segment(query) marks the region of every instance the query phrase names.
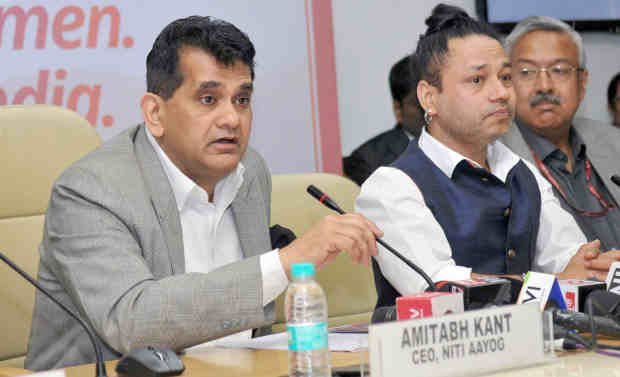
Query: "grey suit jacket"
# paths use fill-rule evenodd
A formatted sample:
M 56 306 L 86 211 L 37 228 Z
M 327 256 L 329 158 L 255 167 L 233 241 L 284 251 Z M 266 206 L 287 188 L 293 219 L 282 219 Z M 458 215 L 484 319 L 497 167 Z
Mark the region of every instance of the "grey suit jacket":
M 581 137 L 587 147 L 587 153 L 588 157 L 609 191 L 617 203 L 620 203 L 620 187 L 611 181 L 611 176 L 615 174 L 620 174 L 620 131 L 608 124 L 593 120 L 582 118 L 575 118 L 573 121 L 573 126 L 575 130 Z M 522 136 L 517 126 L 513 124 L 505 135 L 500 140 L 518 155 L 535 165 L 535 163 L 528 146 Z
M 269 225 L 271 186 L 270 174 L 263 159 L 249 147 L 242 161 L 245 167 L 243 184 L 231 206 L 245 259 L 218 269 L 208 274 L 185 274 L 182 234 L 180 219 L 172 189 L 154 150 L 146 137 L 144 125 L 140 125 L 119 135 L 68 168 L 58 179 L 53 187 L 45 223 L 43 240 L 40 249 L 40 263 L 38 281 L 58 299 L 87 321 L 96 333 L 106 359 L 115 359 L 133 347 L 147 345 L 161 345 L 180 349 L 241 330 L 269 325 L 275 320 L 273 302 L 264 308 L 262 302 L 262 279 L 258 255 L 270 250 Z M 27 369 L 40 370 L 93 362 L 94 353 L 85 331 L 72 319 L 46 297 L 37 292 L 26 364 Z

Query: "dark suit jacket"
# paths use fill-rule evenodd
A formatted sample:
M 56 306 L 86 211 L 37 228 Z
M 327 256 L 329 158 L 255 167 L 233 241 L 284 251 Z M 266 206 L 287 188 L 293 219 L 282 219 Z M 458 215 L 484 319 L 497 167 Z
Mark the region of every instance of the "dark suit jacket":
M 343 169 L 345 175 L 360 185 L 380 166 L 387 166 L 397 159 L 406 148 L 409 143 L 409 139 L 399 123 L 394 128 L 378 135 L 369 140 L 353 151 L 351 155 L 343 159 Z
M 620 204 L 620 187 L 611 181 L 611 175 L 620 174 L 620 130 L 598 121 L 584 118 L 573 118 L 573 124 L 574 130 L 578 133 L 587 147 L 587 154 L 589 159 L 603 181 L 606 187 L 616 202 Z M 518 155 L 531 163 L 535 166 L 535 162 L 527 145 L 516 124 L 513 124 L 507 133 L 499 139 Z M 557 197 L 557 192 L 554 191 Z
M 145 127 L 141 125 L 122 133 L 68 168 L 54 184 L 45 223 L 43 240 L 40 249 L 39 283 L 91 325 L 103 349 L 104 359 L 114 359 L 136 346 L 159 345 L 180 349 L 241 330 L 268 325 L 275 320 L 274 303 L 262 307 L 262 279 L 259 256 L 271 249 L 269 230 L 271 179 L 264 160 L 249 147 L 242 160 L 245 167 L 243 183 L 231 206 L 245 260 L 221 267 L 207 274 L 185 274 L 184 249 L 180 219 L 172 189 L 154 149 L 147 139 Z M 85 331 L 46 297 L 37 292 L 26 365 L 31 371 L 94 362 L 94 353 Z

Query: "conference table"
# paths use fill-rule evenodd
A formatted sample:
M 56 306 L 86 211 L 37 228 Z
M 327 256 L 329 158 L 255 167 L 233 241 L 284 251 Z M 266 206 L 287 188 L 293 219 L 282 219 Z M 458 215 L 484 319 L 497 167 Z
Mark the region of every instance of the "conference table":
M 237 349 L 212 347 L 189 352 L 182 356 L 186 369 L 182 376 L 219 377 L 236 376 L 272 377 L 285 376 L 288 372 L 287 351 L 279 350 L 267 350 Z M 490 377 L 559 377 L 563 376 L 580 377 L 595 377 L 603 376 L 620 377 L 620 359 L 591 352 L 579 351 L 562 353 L 551 362 L 541 365 L 498 372 L 484 375 Z M 331 352 L 332 367 L 355 366 L 367 359 L 368 355 L 367 351 L 359 352 Z M 68 368 L 64 370 L 67 377 L 94 377 L 94 366 L 90 364 Z M 108 377 L 116 377 L 115 367 L 116 361 L 106 362 Z
M 181 356 L 186 368 L 181 376 L 186 377 L 198 376 L 203 377 L 251 376 L 258 377 L 275 377 L 288 375 L 288 351 L 265 349 L 261 350 L 209 347 L 189 352 Z M 367 360 L 367 351 L 361 352 L 331 352 L 332 367 L 338 367 L 359 365 L 360 360 Z M 63 369 L 67 377 L 94 377 L 95 369 L 92 363 Z M 117 361 L 106 362 L 108 377 L 114 377 L 118 376 L 115 370 Z

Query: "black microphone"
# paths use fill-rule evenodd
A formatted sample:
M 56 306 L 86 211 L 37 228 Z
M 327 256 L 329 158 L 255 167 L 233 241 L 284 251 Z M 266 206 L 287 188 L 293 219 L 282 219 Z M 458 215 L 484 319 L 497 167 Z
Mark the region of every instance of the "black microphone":
M 620 176 L 616 174 L 615 174 L 610 177 L 613 183 L 614 182 L 616 185 L 620 186 Z
M 375 309 L 372 315 L 371 320 L 371 324 L 381 323 L 386 322 L 395 321 L 397 318 L 397 311 L 396 306 L 386 306 L 382 307 L 379 307 Z
M 422 276 L 427 283 L 431 291 L 437 291 L 436 287 L 431 278 L 419 267 L 410 261 L 380 238 L 375 237 L 376 241 L 400 259 L 411 268 L 417 272 L 421 276 Z M 329 208 L 341 214 L 345 214 L 345 212 L 329 197 L 319 189 L 313 185 L 309 185 L 307 188 L 308 193 Z
M 577 330 L 585 332 L 592 332 L 593 340 L 596 332 L 597 333 L 617 338 L 620 338 L 620 296 L 604 290 L 596 290 L 587 295 L 584 306 L 589 309 L 587 313 L 575 312 L 566 310 L 552 309 L 554 324 L 562 326 L 570 330 Z
M 589 300 L 592 304 L 592 315 L 606 316 L 616 320 L 620 325 L 620 295 L 604 290 L 596 290 L 589 294 L 586 300 L 586 308 Z
M 597 333 L 616 338 L 620 338 L 620 324 L 609 318 L 601 316 L 592 316 L 582 313 L 554 308 L 550 310 L 553 314 L 553 323 L 571 330 L 577 330 L 581 332 L 590 332 L 592 328 L 591 318 Z
M 107 374 L 100 347 L 99 346 L 92 331 L 86 323 L 68 308 L 49 293 L 24 271 L 16 265 L 1 252 L 0 253 L 0 257 L 5 263 L 38 289 L 66 312 L 79 323 L 86 330 L 95 351 L 96 361 L 96 377 L 107 377 Z
M 439 292 L 461 292 L 463 295 L 464 311 L 513 304 L 517 300 L 519 288 L 523 285 L 514 279 L 495 277 L 484 277 L 484 278 L 453 281 L 440 281 L 435 283 Z
M 337 203 L 325 194 L 319 189 L 313 185 L 309 185 L 307 188 L 307 192 L 312 196 L 318 200 L 327 207 L 341 214 L 346 214 L 337 204 Z

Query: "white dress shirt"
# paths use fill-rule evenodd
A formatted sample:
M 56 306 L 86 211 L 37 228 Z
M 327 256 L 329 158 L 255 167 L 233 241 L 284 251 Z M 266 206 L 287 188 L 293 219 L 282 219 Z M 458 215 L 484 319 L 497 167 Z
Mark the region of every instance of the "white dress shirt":
M 452 256 L 451 248 L 442 228 L 426 205 L 422 194 L 415 182 L 405 172 L 392 167 L 380 167 L 362 185 L 361 192 L 355 203 L 356 210 L 373 221 L 384 233 L 385 241 L 425 271 L 433 281 L 470 279 L 471 275 L 471 268 L 466 266 L 457 266 Z M 572 257 L 587 240 L 570 214 L 563 210 L 550 185 L 530 163 L 524 161 L 535 177 L 541 194 L 540 222 L 536 245 L 536 253 L 532 267 L 535 272 L 556 273 L 562 272 Z M 384 276 L 401 295 L 419 292 L 427 287 L 426 282 L 414 271 L 399 259 L 380 245 L 377 261 Z M 457 164 L 466 158 L 442 144 L 423 129 L 418 142 L 420 148 L 426 155 L 446 176 L 451 177 Z M 519 162 L 520 158 L 500 142 L 496 141 L 487 147 L 487 159 L 490 172 L 504 183 L 510 170 Z M 469 161 L 480 167 L 475 161 Z
M 240 162 L 235 170 L 216 184 L 214 192 L 214 200 L 210 203 L 208 193 L 183 173 L 168 157 L 147 129 L 147 137 L 156 151 L 174 193 L 180 218 L 182 230 L 186 273 L 207 273 L 223 266 L 243 259 L 243 254 L 232 212 L 231 205 L 243 182 L 244 167 Z M 288 286 L 288 280 L 280 261 L 278 248 L 261 255 L 259 259 L 262 274 L 263 296 L 263 305 L 266 305 L 275 299 Z M 247 330 L 222 339 L 239 338 L 250 339 L 252 330 Z

